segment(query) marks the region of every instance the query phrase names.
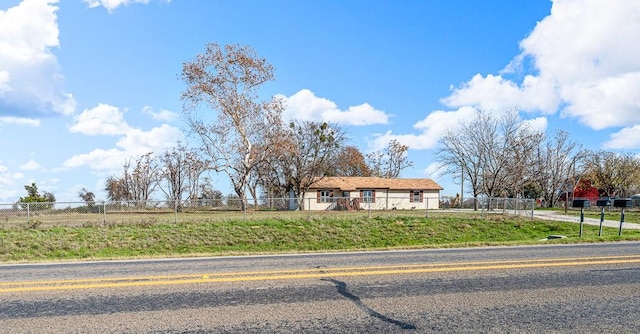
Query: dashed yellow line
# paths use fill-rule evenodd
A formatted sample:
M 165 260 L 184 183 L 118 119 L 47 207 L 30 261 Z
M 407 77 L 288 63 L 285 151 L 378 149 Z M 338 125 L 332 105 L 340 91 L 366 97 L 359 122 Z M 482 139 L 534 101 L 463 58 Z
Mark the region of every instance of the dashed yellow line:
M 499 261 L 463 262 L 453 263 L 416 264 L 377 266 L 322 268 L 264 271 L 237 272 L 179 275 L 93 278 L 64 280 L 34 281 L 0 282 L 0 293 L 46 291 L 89 289 L 190 284 L 277 280 L 305 279 L 330 277 L 411 274 L 445 272 L 469 271 L 550 267 L 620 264 L 640 263 L 640 255 L 622 256 L 565 258 Z

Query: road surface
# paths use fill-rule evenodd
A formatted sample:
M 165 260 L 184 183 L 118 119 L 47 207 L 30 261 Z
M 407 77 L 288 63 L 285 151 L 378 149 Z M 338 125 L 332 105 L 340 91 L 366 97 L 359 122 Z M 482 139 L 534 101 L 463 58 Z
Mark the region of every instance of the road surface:
M 0 265 L 0 331 L 4 333 L 429 333 L 434 332 L 473 333 L 560 333 L 638 333 L 640 328 L 640 242 L 581 245 L 473 248 L 461 249 L 208 258 L 23 265 Z

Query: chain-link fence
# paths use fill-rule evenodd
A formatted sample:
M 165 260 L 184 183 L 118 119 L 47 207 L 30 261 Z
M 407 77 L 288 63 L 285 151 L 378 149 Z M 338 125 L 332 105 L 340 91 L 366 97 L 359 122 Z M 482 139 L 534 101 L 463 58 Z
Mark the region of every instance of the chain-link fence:
M 480 213 L 495 213 L 521 215 L 529 215 L 533 218 L 533 213 L 536 207 L 536 202 L 534 199 L 514 198 L 482 197 L 475 197 L 467 198 L 443 196 L 440 201 L 440 209 L 447 210 L 467 210 L 480 211 Z
M 263 198 L 258 200 L 231 198 L 209 200 L 157 201 L 121 201 L 86 203 L 82 202 L 27 203 L 0 204 L 0 227 L 9 227 L 24 226 L 33 228 L 41 226 L 106 226 L 122 224 L 138 224 L 143 225 L 163 223 L 241 221 L 264 219 L 285 219 L 289 220 L 333 218 L 366 218 L 373 217 L 406 216 L 427 217 L 444 213 L 467 212 L 481 215 L 488 214 L 523 214 L 530 210 L 532 215 L 536 203 L 532 200 L 501 198 L 470 198 L 461 203 L 450 197 L 416 199 L 414 203 L 410 198 L 388 197 L 370 200 L 359 198 L 336 198 L 326 199 L 307 198 L 300 200 L 288 198 Z

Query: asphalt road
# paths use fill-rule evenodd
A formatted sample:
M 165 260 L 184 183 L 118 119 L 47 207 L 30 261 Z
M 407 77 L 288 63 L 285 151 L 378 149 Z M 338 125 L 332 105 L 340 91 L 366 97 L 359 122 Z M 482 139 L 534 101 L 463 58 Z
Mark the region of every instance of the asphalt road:
M 278 256 L 69 263 L 0 266 L 0 332 L 5 333 L 429 333 L 433 332 L 464 333 L 640 333 L 640 243 L 612 243 L 608 244 L 483 248 Z

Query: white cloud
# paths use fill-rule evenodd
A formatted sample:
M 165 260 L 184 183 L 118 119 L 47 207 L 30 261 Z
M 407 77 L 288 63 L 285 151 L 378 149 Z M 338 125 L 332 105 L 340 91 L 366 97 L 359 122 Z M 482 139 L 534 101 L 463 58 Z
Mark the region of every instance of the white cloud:
M 94 108 L 86 110 L 80 115 L 76 117 L 76 123 L 71 127 L 72 131 L 90 135 L 116 135 L 123 136 L 115 143 L 116 148 L 106 150 L 102 149 L 96 149 L 88 153 L 76 155 L 66 160 L 62 167 L 66 169 L 87 166 L 96 171 L 103 171 L 110 172 L 119 170 L 127 159 L 151 152 L 158 153 L 163 152 L 167 149 L 175 146 L 178 141 L 184 140 L 183 135 L 179 129 L 165 124 L 147 131 L 130 127 L 124 119 L 124 112 L 117 107 L 101 104 Z
M 25 115 L 30 114 L 72 114 L 75 109 L 75 101 L 70 93 L 65 92 L 63 86 L 64 78 L 60 70 L 56 56 L 50 51 L 59 46 L 57 18 L 57 0 L 24 0 L 16 6 L 0 11 L 0 108 L 15 114 Z
M 472 106 L 479 109 L 493 112 L 500 113 L 517 108 L 524 111 L 541 111 L 545 113 L 552 113 L 556 111 L 560 102 L 558 95 L 554 90 L 554 86 L 549 82 L 527 74 L 521 85 L 506 79 L 499 75 L 488 75 L 484 77 L 477 73 L 470 81 L 453 90 L 451 95 L 441 100 L 442 103 L 450 107 L 455 107 Z
M 427 177 L 434 179 L 436 179 L 440 178 L 445 170 L 445 166 L 441 163 L 437 162 L 432 162 L 434 163 L 430 163 L 423 171 L 423 174 Z
M 88 153 L 76 155 L 66 160 L 63 164 L 63 168 L 75 168 L 85 166 L 87 166 L 94 170 L 98 170 L 115 171 L 120 169 L 127 158 L 132 156 L 126 152 L 114 148 L 108 150 L 100 149 L 96 149 Z
M 18 187 L 13 186 L 17 180 L 23 179 L 24 175 L 21 173 L 11 173 L 6 166 L 0 165 L 0 185 L 3 186 L 0 190 L 0 203 L 7 203 L 8 200 L 12 198 L 17 198 L 19 195 Z M 5 190 L 10 189 L 12 190 Z
M 340 110 L 334 102 L 325 98 L 317 97 L 314 93 L 307 89 L 303 89 L 296 93 L 290 97 L 279 95 L 283 100 L 286 106 L 284 113 L 285 118 L 291 120 L 332 122 L 344 125 L 362 126 L 378 124 L 387 124 L 389 117 L 385 112 L 376 109 L 367 103 L 356 106 L 350 106 L 346 111 Z
M 144 131 L 136 129 L 129 131 L 126 136 L 119 140 L 116 145 L 126 151 L 129 152 L 140 155 L 150 152 L 161 152 L 176 145 L 177 142 L 183 139 L 180 130 L 164 123 L 162 126 L 154 128 L 148 131 Z
M 626 127 L 621 133 L 626 135 L 640 123 L 640 56 L 640 43 L 635 43 L 640 33 L 640 2 L 623 0 L 602 1 L 598 0 L 553 0 L 551 14 L 538 23 L 531 33 L 520 43 L 521 51 L 505 69 L 502 73 L 507 74 L 522 70 L 522 63 L 527 62 L 534 66 L 536 73 L 525 76 L 520 83 L 499 75 L 476 75 L 469 81 L 454 89 L 442 102 L 450 107 L 473 106 L 495 112 L 517 108 L 524 111 L 552 114 L 560 111 L 562 116 L 572 118 L 596 130 L 615 127 Z M 613 137 L 611 145 L 616 142 Z
M 476 119 L 478 113 L 478 109 L 468 106 L 464 106 L 459 109 L 451 111 L 437 110 L 430 113 L 422 120 L 414 124 L 414 128 L 420 131 L 418 134 L 393 134 L 390 130 L 383 134 L 375 134 L 368 142 L 369 149 L 373 151 L 385 148 L 391 140 L 395 139 L 402 144 L 407 145 L 411 149 L 421 150 L 426 149 L 432 149 L 436 147 L 443 135 L 450 131 L 454 131 L 469 121 Z M 544 132 L 548 126 L 547 117 L 538 117 L 533 119 L 523 120 L 523 125 L 529 126 L 533 130 L 539 132 Z
M 410 149 L 431 149 L 436 147 L 441 137 L 449 130 L 454 130 L 467 120 L 474 119 L 478 112 L 475 108 L 469 107 L 463 107 L 454 111 L 447 111 L 439 110 L 431 112 L 426 118 L 413 125 L 415 129 L 420 130 L 419 134 L 394 135 L 390 130 L 383 134 L 375 134 L 373 138 L 369 140 L 368 144 L 371 151 L 380 150 L 386 147 L 390 141 L 394 139 L 404 145 L 408 145 Z
M 531 34 L 521 44 L 522 54 L 533 58 L 540 73 L 557 82 L 558 90 L 567 106 L 563 111 L 565 116 L 577 118 L 583 123 L 597 130 L 610 127 L 623 126 L 640 122 L 640 56 L 640 43 L 633 43 L 640 34 L 640 3 L 636 1 L 614 0 L 605 2 L 596 0 L 570 1 L 554 1 L 551 15 L 539 23 Z
M 9 87 L 10 76 L 9 72 L 5 70 L 6 71 L 0 71 L 0 97 L 3 97 L 5 92 L 9 92 L 11 89 L 10 85 Z
M 41 168 L 41 166 L 39 163 L 32 159 L 33 160 L 30 160 L 24 164 L 20 166 L 20 169 L 30 171 L 37 170 Z
M 80 133 L 87 135 L 124 135 L 132 129 L 125 121 L 123 116 L 126 111 L 111 105 L 100 103 L 99 105 L 91 109 L 85 109 L 81 114 L 74 117 L 74 124 L 70 127 L 70 131 Z
M 10 116 L 6 116 L 8 117 L 0 117 L 0 123 L 4 123 L 9 124 L 26 126 L 37 127 L 39 127 L 41 123 L 39 119 L 26 118 Z
M 546 117 L 537 117 L 537 118 L 525 120 L 522 121 L 523 125 L 528 126 L 530 130 L 532 130 L 539 133 L 545 133 L 548 126 L 548 121 Z
M 117 8 L 121 6 L 126 6 L 130 4 L 148 4 L 151 0 L 82 0 L 91 8 L 93 8 L 101 6 L 107 9 L 110 13 Z M 170 0 L 162 0 L 162 2 L 169 3 L 172 1 Z
M 150 106 L 144 106 L 141 113 L 150 115 L 154 120 L 160 121 L 171 122 L 178 118 L 178 114 L 169 110 L 164 109 L 160 109 L 160 111 L 159 112 L 155 112 L 153 108 Z
M 611 139 L 602 145 L 604 148 L 617 149 L 640 149 L 640 124 L 625 128 L 611 135 Z
M 568 85 L 564 88 L 564 94 L 571 102 L 563 112 L 566 116 L 578 118 L 581 122 L 594 129 L 599 130 L 612 127 L 626 126 L 632 123 L 640 124 L 640 71 L 633 73 L 629 73 L 608 77 L 593 83 L 587 82 Z

